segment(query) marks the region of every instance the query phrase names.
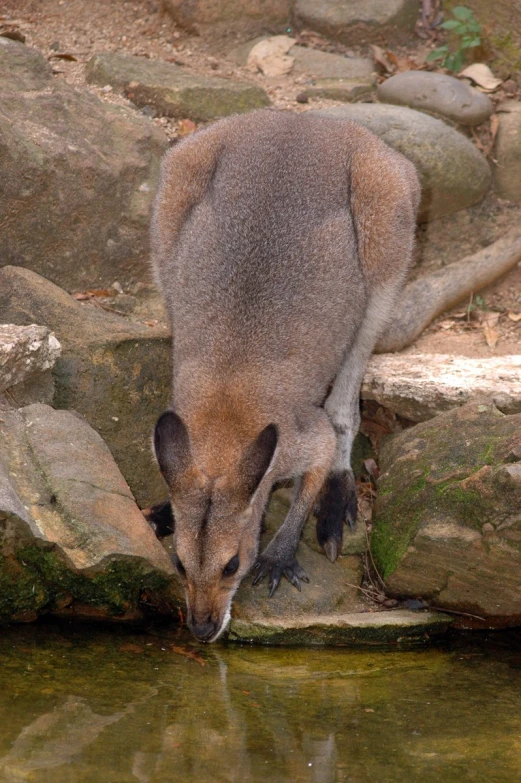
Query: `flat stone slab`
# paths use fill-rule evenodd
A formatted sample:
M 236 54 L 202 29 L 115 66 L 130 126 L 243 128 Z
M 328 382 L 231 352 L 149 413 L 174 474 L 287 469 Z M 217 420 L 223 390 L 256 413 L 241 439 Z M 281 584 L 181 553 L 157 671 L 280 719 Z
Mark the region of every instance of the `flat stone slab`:
M 463 82 L 451 76 L 425 71 L 407 71 L 393 76 L 377 86 L 377 95 L 379 100 L 384 103 L 408 106 L 410 108 L 440 115 L 464 126 L 474 126 L 486 121 L 492 113 L 493 105 L 489 97 Z
M 170 559 L 145 521 L 107 446 L 83 418 L 73 412 L 55 410 L 46 405 L 36 404 L 17 410 L 2 411 L 0 422 L 0 581 L 2 588 L 0 599 L 0 621 L 30 619 L 34 614 L 57 610 L 77 602 L 117 615 L 139 613 L 139 602 L 144 591 L 160 593 L 163 599 L 170 595 L 173 569 Z
M 59 342 L 51 331 L 46 327 L 33 324 L 26 326 L 19 326 L 11 324 L 0 324 L 0 392 L 25 381 L 34 374 L 44 372 L 53 367 L 61 352 L 61 347 Z
M 424 643 L 430 636 L 445 632 L 453 620 L 449 617 L 441 613 L 427 611 L 415 612 L 403 610 L 376 612 L 369 611 L 330 615 L 318 614 L 295 619 L 273 618 L 268 622 L 261 617 L 253 616 L 246 620 L 233 616 L 228 637 L 230 641 L 237 641 L 268 645 L 344 645 L 405 644 Z
M 215 77 L 206 77 L 188 73 L 180 66 L 158 60 L 148 60 L 144 58 L 107 52 L 94 56 L 87 65 L 87 80 L 100 86 L 110 85 L 119 92 L 126 95 L 137 107 L 151 106 L 160 114 L 177 118 L 190 118 L 196 121 L 207 121 L 268 106 L 271 102 L 262 88 L 254 84 Z
M 0 36 L 0 134 L 2 141 L 0 176 L 2 181 L 0 255 L 3 264 L 18 264 L 43 274 L 70 291 L 105 287 L 117 279 L 124 281 L 142 278 L 147 272 L 149 210 L 159 172 L 160 159 L 168 147 L 167 136 L 149 120 L 133 110 L 108 104 L 88 92 L 76 90 L 63 79 L 56 79 L 48 62 L 40 53 L 23 44 Z
M 163 324 L 151 326 L 124 318 L 79 302 L 57 286 L 33 272 L 20 267 L 6 266 L 0 269 L 0 311 L 9 322 L 24 325 L 36 322 L 46 324 L 61 342 L 62 352 L 52 370 L 56 389 L 53 401 L 54 407 L 78 410 L 105 440 L 139 503 L 144 507 L 166 498 L 166 487 L 157 467 L 151 448 L 151 435 L 156 419 L 168 405 L 171 385 L 171 354 L 169 329 Z
M 423 421 L 482 396 L 490 397 L 499 409 L 506 413 L 521 413 L 521 356 L 515 355 L 477 359 L 439 354 L 382 354 L 372 357 L 368 365 L 362 386 L 361 395 L 363 399 L 374 400 L 398 414 L 415 422 Z
M 418 14 L 418 6 L 415 0 L 359 0 L 296 0 L 295 15 L 298 22 L 302 25 L 330 37 L 349 43 L 353 42 L 360 43 L 360 39 L 367 40 L 379 35 L 387 28 L 392 28 L 397 32 L 412 33 Z
M 417 167 L 422 187 L 422 197 L 419 213 L 419 220 L 431 220 L 467 207 L 482 199 L 489 189 L 491 178 L 490 168 L 485 158 L 467 138 L 440 120 L 407 107 L 378 104 L 351 104 L 316 112 L 324 116 L 355 121 L 368 128 L 388 144 L 406 156 Z

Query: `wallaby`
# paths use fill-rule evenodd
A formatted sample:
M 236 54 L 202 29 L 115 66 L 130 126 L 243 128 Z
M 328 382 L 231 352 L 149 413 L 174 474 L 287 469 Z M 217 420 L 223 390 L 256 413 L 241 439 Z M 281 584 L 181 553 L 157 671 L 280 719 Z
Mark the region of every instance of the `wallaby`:
M 350 121 L 267 109 L 225 119 L 187 137 L 166 154 L 153 211 L 151 236 L 154 273 L 167 304 L 173 335 L 173 406 L 158 419 L 154 437 L 155 454 L 170 492 L 175 531 L 175 563 L 185 585 L 188 624 L 199 641 L 214 642 L 229 623 L 231 600 L 243 577 L 256 565 L 255 583 L 267 575 L 271 596 L 283 575 L 300 590 L 300 581 L 309 581 L 295 556 L 303 526 L 317 499 L 317 539 L 333 562 L 341 549 L 344 522 L 355 525 L 356 489 L 349 455 L 359 424 L 359 390 L 369 356 L 390 315 L 410 264 L 419 194 L 418 178 L 412 164 L 366 129 Z M 285 521 L 262 554 L 258 556 L 261 519 L 275 481 L 295 479 L 295 497 Z

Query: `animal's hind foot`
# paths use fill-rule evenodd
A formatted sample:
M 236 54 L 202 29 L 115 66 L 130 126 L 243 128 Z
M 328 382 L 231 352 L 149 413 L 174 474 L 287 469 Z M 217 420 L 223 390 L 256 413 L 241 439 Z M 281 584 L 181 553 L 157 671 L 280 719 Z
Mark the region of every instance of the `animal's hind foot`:
M 299 564 L 294 555 L 283 558 L 272 557 L 265 552 L 260 557 L 253 569 L 258 571 L 252 583 L 256 586 L 267 574 L 269 577 L 269 597 L 272 597 L 279 585 L 283 574 L 292 585 L 301 591 L 301 582 L 309 583 L 309 578 L 305 571 Z
M 354 475 L 350 469 L 340 472 L 332 473 L 328 476 L 321 494 L 316 512 L 316 528 L 317 540 L 330 561 L 334 562 L 342 550 L 343 532 L 344 523 L 348 524 L 351 529 L 355 529 L 357 513 L 357 495 Z

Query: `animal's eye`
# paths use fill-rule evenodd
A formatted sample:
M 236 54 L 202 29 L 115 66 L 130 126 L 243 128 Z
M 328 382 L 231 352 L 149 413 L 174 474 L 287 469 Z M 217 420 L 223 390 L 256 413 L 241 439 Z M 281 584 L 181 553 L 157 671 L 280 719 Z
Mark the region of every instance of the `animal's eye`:
M 239 565 L 239 556 L 235 555 L 228 563 L 223 570 L 223 576 L 230 576 L 236 573 L 238 569 Z
M 173 560 L 174 564 L 178 571 L 181 576 L 186 576 L 186 571 L 180 559 L 177 555 L 174 555 Z

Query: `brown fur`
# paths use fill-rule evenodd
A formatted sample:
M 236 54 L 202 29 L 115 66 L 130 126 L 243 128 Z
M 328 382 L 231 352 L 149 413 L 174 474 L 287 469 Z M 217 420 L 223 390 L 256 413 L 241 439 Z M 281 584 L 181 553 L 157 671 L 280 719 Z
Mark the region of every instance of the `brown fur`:
M 224 628 L 234 591 L 257 557 L 260 519 L 275 480 L 297 478 L 296 497 L 284 524 L 261 557 L 259 575 L 268 574 L 273 592 L 283 573 L 298 587 L 305 576 L 294 556 L 302 526 L 330 469 L 349 471 L 349 455 L 357 413 L 358 390 L 365 363 L 404 280 L 410 259 L 419 188 L 413 165 L 366 130 L 351 122 L 265 110 L 223 120 L 183 141 L 166 154 L 152 220 L 153 269 L 168 306 L 173 332 L 173 414 L 161 418 L 156 433 L 156 454 L 169 486 L 176 524 L 175 543 L 185 580 L 191 625 L 198 638 L 212 641 Z M 228 577 L 223 570 L 235 555 L 239 556 L 238 572 Z

